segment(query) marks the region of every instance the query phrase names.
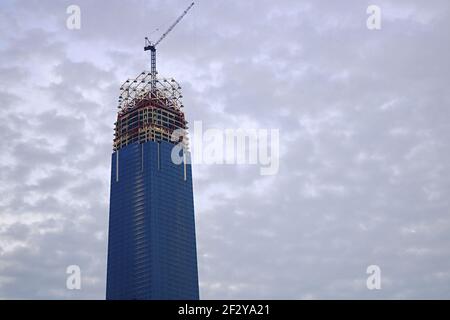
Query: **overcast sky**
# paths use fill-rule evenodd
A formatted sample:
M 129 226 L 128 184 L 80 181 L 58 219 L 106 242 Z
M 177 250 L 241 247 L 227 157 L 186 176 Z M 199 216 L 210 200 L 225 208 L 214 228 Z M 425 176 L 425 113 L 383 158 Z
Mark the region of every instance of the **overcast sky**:
M 183 88 L 185 110 L 189 123 L 201 120 L 206 128 L 253 128 L 280 129 L 280 169 L 278 175 L 260 176 L 258 166 L 218 165 L 195 165 L 193 169 L 200 287 L 202 299 L 410 298 L 450 298 L 450 75 L 450 4 L 447 0 L 411 1 L 233 1 L 203 0 L 198 2 L 176 29 L 158 47 L 158 68 L 160 75 L 177 78 Z M 149 69 L 149 55 L 143 51 L 144 36 L 158 36 L 192 1 L 44 0 L 0 1 L 0 298 L 77 299 L 105 299 L 105 288 L 110 172 L 113 132 L 119 88 L 123 81 Z M 81 266 L 82 290 L 66 290 L 66 267 L 73 264 Z M 366 268 L 373 264 L 381 268 L 382 290 L 366 289 Z M 369 3 L 381 7 L 381 30 L 368 30 L 366 10 Z M 68 30 L 66 8 L 72 3 L 81 7 L 81 30 Z

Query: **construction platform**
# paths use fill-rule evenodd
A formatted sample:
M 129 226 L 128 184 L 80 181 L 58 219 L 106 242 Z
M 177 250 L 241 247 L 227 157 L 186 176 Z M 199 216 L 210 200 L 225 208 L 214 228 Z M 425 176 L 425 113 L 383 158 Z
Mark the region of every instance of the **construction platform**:
M 188 149 L 187 126 L 183 110 L 181 87 L 178 82 L 173 79 L 157 78 L 152 80 L 152 76 L 151 72 L 144 71 L 135 78 L 126 80 L 120 88 L 120 92 L 117 119 L 115 123 L 115 128 L 113 148 L 114 151 L 118 150 L 125 146 L 136 142 L 143 143 L 149 141 L 166 141 L 174 143 L 182 142 L 185 148 Z

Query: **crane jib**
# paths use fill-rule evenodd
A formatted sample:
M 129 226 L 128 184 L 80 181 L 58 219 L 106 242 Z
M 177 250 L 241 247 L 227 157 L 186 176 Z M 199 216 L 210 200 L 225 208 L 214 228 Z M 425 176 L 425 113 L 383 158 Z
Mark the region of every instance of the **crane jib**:
M 155 43 L 151 42 L 146 36 L 145 41 L 144 51 L 148 51 L 149 49 L 151 52 L 151 74 L 152 78 L 151 87 L 151 91 L 153 92 L 155 87 L 156 77 L 156 47 L 173 29 L 182 19 L 194 5 L 193 1 L 187 8 L 175 21 L 162 35 Z

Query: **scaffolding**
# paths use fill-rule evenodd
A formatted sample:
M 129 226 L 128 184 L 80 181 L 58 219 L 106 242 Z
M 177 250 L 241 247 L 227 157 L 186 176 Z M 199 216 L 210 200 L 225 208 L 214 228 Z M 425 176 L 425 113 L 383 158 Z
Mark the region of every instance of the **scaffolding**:
M 182 99 L 181 86 L 172 78 L 169 79 L 161 78 L 152 79 L 152 73 L 144 71 L 134 79 L 129 79 L 122 84 L 120 90 L 117 120 L 115 124 L 114 144 L 113 147 L 114 151 L 118 150 L 126 145 L 137 142 L 142 143 L 149 141 L 166 141 L 174 143 L 178 142 L 182 142 L 185 149 L 188 149 L 187 128 L 187 123 L 184 117 Z M 175 129 L 178 135 L 173 137 Z

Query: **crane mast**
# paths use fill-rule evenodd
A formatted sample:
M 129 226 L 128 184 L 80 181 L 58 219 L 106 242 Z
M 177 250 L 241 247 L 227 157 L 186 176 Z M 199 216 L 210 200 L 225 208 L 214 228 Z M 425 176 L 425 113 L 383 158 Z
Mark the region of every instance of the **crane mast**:
M 151 53 L 151 94 L 153 94 L 155 89 L 156 83 L 156 47 L 173 29 L 182 19 L 194 5 L 193 1 L 184 11 L 167 30 L 167 31 L 163 33 L 161 37 L 156 41 L 155 42 L 151 42 L 148 38 L 149 37 L 145 37 L 145 42 L 144 51 L 150 51 Z

